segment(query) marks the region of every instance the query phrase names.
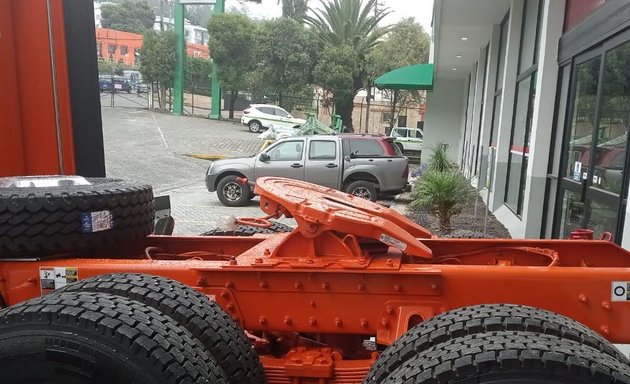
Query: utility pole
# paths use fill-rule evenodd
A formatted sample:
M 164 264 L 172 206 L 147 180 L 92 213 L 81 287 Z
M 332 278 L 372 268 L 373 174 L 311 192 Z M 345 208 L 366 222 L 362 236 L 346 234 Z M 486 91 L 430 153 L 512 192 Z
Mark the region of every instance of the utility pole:
M 175 31 L 177 35 L 176 46 L 176 66 L 173 87 L 173 115 L 181 115 L 183 112 L 183 93 L 184 73 L 185 47 L 186 47 L 184 39 L 184 15 L 185 5 L 180 3 L 180 0 L 175 0 Z
M 216 65 L 213 61 L 213 65 L 214 68 L 212 76 L 212 98 L 211 111 L 208 117 L 213 120 L 217 120 L 221 119 L 221 90 L 219 82 L 219 77 L 216 69 Z M 225 4 L 225 0 L 216 0 L 214 7 L 214 15 L 224 14 Z

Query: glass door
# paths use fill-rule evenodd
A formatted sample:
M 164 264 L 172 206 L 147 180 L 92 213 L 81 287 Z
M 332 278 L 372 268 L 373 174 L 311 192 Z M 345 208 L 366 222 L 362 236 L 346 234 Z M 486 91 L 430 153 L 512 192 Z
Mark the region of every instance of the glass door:
M 628 161 L 628 132 L 630 122 L 630 41 L 621 44 L 612 42 L 576 61 L 574 67 L 574 80 L 571 116 L 565 139 L 564 166 L 561 171 L 561 181 L 560 200 L 556 232 L 558 237 L 565 238 L 576 228 L 588 228 L 593 230 L 596 238 L 600 237 L 603 232 L 610 232 L 620 242 L 621 228 L 627 190 L 628 178 L 625 171 Z

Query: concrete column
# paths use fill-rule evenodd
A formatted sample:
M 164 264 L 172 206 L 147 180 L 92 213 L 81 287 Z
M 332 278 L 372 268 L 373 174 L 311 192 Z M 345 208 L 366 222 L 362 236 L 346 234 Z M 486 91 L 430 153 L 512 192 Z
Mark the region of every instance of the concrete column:
M 466 142 L 467 129 L 468 125 L 468 117 L 465 113 L 468 106 L 470 102 L 470 81 L 467 79 L 463 80 L 465 87 L 461 96 L 462 102 L 461 117 L 461 121 L 459 139 L 457 149 L 457 161 L 459 165 L 463 168 L 465 165 L 465 155 L 464 150 Z
M 564 2 L 553 0 L 543 0 L 541 36 L 539 40 L 539 50 L 538 69 L 536 81 L 536 95 L 533 112 L 530 145 L 530 154 L 526 174 L 526 182 L 524 195 L 523 218 L 526 238 L 540 238 L 543 216 L 541 198 L 544 194 L 551 145 L 551 139 L 558 74 L 559 69 L 557 59 L 559 40 L 562 35 L 562 30 L 565 6 Z
M 493 179 L 493 190 L 490 195 L 489 204 L 490 211 L 495 211 L 503 206 L 506 188 L 507 166 L 510 150 L 511 132 L 513 123 L 514 105 L 516 85 L 520 46 L 520 41 L 524 8 L 524 0 L 512 0 L 510 11 L 509 19 L 507 44 L 506 49 L 507 53 L 504 70 L 502 90 L 502 97 L 499 118 L 497 142 L 497 149 L 496 170 Z M 509 214 L 506 220 L 501 221 L 510 229 L 510 225 L 504 222 L 510 219 Z M 517 219 L 512 213 L 512 220 Z M 514 237 L 515 234 L 511 232 Z
M 466 81 L 463 79 L 438 79 L 435 84 L 433 91 L 427 94 L 427 113 L 425 117 L 425 125 L 423 147 L 423 161 L 427 161 L 431 155 L 430 149 L 438 143 L 445 143 L 449 144 L 449 157 L 453 160 L 458 160 L 461 153 L 462 134 L 464 122 L 463 116 L 466 96 Z
M 494 25 L 492 31 L 491 39 L 488 46 L 488 67 L 486 79 L 486 94 L 485 94 L 481 125 L 481 139 L 482 151 L 480 151 L 480 157 L 479 162 L 480 166 L 479 177 L 479 189 L 485 189 L 488 167 L 488 147 L 490 140 L 490 136 L 492 125 L 492 117 L 494 105 L 494 96 L 496 88 L 500 42 L 500 25 Z

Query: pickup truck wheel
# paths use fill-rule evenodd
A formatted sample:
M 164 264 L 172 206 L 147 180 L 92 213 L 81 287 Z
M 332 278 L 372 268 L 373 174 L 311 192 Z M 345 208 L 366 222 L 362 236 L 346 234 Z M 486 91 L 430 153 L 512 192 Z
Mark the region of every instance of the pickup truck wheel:
M 248 123 L 248 128 L 250 132 L 255 133 L 259 133 L 262 129 L 262 125 L 259 121 L 255 120 L 253 120 Z
M 249 185 L 243 185 L 237 181 L 237 176 L 231 175 L 222 178 L 219 182 L 217 188 L 217 196 L 221 203 L 229 207 L 237 207 L 244 206 L 249 201 L 249 197 L 252 193 Z
M 71 284 L 56 291 L 56 293 L 65 292 L 97 292 L 114 295 L 131 299 L 153 308 L 190 332 L 193 337 L 201 342 L 211 357 L 226 374 L 229 383 L 238 384 L 244 383 L 259 384 L 266 382 L 263 368 L 252 344 L 238 324 L 215 302 L 199 292 L 179 282 L 164 277 L 141 274 L 121 273 L 117 274 L 100 275 Z
M 421 323 L 408 331 L 381 354 L 371 368 L 366 378 L 365 383 L 377 383 L 386 382 L 391 373 L 406 362 L 437 344 L 468 335 L 492 331 L 519 331 L 553 335 L 559 338 L 575 341 L 602 352 L 626 364 L 630 364 L 625 356 L 608 341 L 594 331 L 574 320 L 555 313 L 533 307 L 508 304 L 485 304 L 456 309 L 443 313 Z
M 214 229 L 204 233 L 199 236 L 252 236 L 258 234 L 289 233 L 293 231 L 293 228 L 285 224 L 271 220 L 272 226 L 268 228 L 263 228 L 246 225 L 239 224 L 236 230 L 232 231 L 227 231 L 218 229 Z
M 141 303 L 118 296 L 89 292 L 73 292 L 47 295 L 30 300 L 0 311 L 0 384 L 22 384 L 35 383 L 58 384 L 96 384 L 119 383 L 152 384 L 189 384 L 228 383 L 224 372 L 208 357 L 200 343 L 191 337 L 189 332 L 154 309 Z
M 151 187 L 107 178 L 85 178 L 74 176 L 32 176 L 28 177 L 0 178 L 0 258 L 10 257 L 14 258 L 35 257 L 47 254 L 109 248 L 140 240 L 153 232 L 154 218 L 154 201 Z
M 378 197 L 378 192 L 373 182 L 361 180 L 355 181 L 348 185 L 346 192 L 351 195 L 358 197 L 375 202 Z
M 408 361 L 393 373 L 387 383 L 410 383 L 421 384 L 446 383 L 455 384 L 472 383 L 495 384 L 578 384 L 607 383 L 626 384 L 630 383 L 630 367 L 608 355 L 574 341 L 537 333 L 512 331 L 499 331 L 476 334 L 450 340 L 432 347 Z

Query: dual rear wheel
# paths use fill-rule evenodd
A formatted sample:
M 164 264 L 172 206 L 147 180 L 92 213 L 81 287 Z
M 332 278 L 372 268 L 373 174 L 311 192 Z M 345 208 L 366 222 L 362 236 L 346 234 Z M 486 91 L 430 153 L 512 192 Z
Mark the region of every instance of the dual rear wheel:
M 215 303 L 197 291 L 178 282 L 161 277 L 136 274 L 113 274 L 89 278 L 56 291 L 52 294 L 30 300 L 0 311 L 0 384 L 41 383 L 53 384 L 116 383 L 142 384 L 201 383 L 234 384 L 239 383 L 266 383 L 264 371 L 252 345 L 238 324 Z
M 565 383 L 630 383 L 630 372 L 628 359 L 609 342 L 587 327 L 569 318 L 536 308 L 513 305 L 481 305 L 457 309 L 437 316 L 414 327 L 381 354 L 371 369 L 364 383 L 415 383 L 419 384 L 438 383 L 548 384 Z

